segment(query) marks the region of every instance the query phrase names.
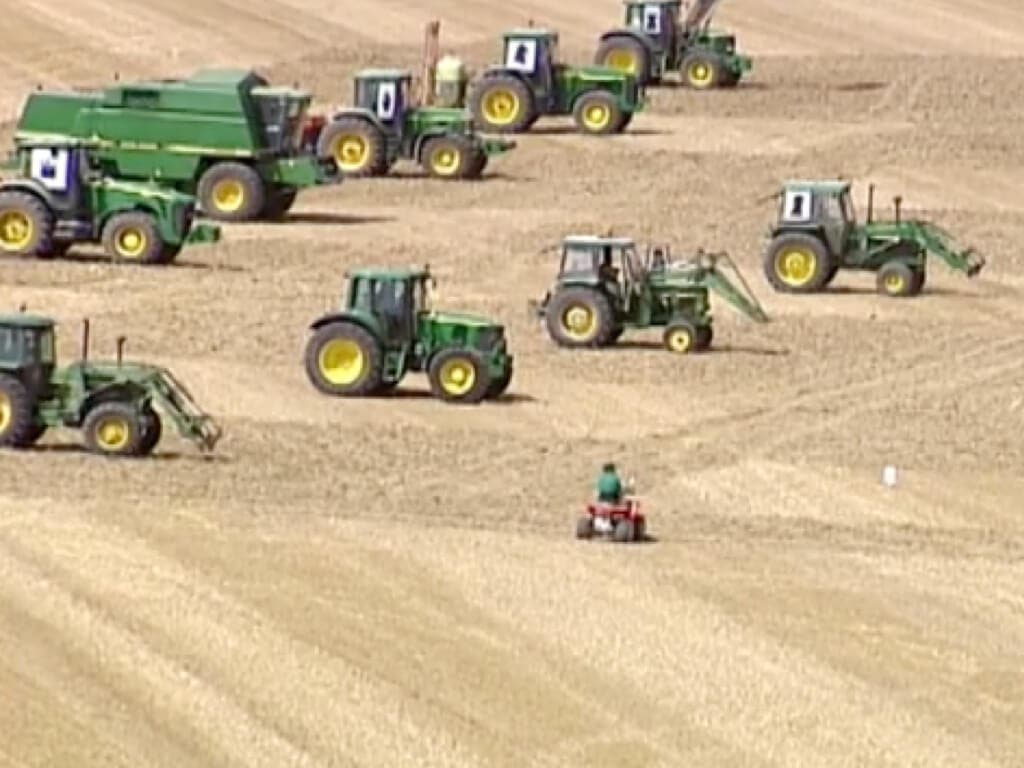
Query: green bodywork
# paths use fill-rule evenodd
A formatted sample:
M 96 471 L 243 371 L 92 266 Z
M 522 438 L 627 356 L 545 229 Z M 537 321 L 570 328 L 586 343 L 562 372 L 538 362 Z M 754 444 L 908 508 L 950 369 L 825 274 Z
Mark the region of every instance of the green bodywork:
M 880 290 L 893 295 L 914 295 L 923 287 L 928 254 L 938 258 L 951 269 L 972 277 L 978 274 L 986 262 L 971 249 L 958 249 L 951 235 L 933 222 L 916 219 L 903 219 L 900 214 L 901 197 L 894 200 L 895 217 L 888 221 L 874 220 L 872 185 L 869 192 L 869 208 L 866 222 L 858 223 L 851 192 L 851 182 L 841 181 L 788 181 L 778 195 L 780 201 L 777 221 L 770 231 L 765 258 L 765 268 L 768 279 L 779 291 L 808 292 L 823 289 L 840 269 L 901 273 L 899 265 L 904 265 L 912 276 L 911 285 L 884 287 L 884 275 L 880 275 Z M 800 281 L 801 270 L 786 267 L 798 265 L 800 250 L 811 253 L 815 261 L 805 284 Z
M 514 141 L 480 135 L 474 128 L 472 117 L 464 108 L 415 107 L 410 102 L 412 74 L 407 70 L 372 69 L 359 71 L 354 77 L 354 106 L 335 113 L 331 121 L 358 120 L 371 125 L 385 146 L 381 166 L 368 173 L 355 172 L 351 175 L 375 175 L 386 172 L 399 159 L 412 160 L 430 169 L 424 150 L 431 138 L 453 138 L 465 146 L 468 154 L 474 157 L 482 170 L 488 158 L 509 151 L 516 146 Z M 324 129 L 317 153 L 336 162 L 342 174 L 348 175 L 342 155 L 332 146 L 330 127 Z
M 115 402 L 128 406 L 141 418 L 154 407 L 174 424 L 181 436 L 197 444 L 202 452 L 212 451 L 223 433 L 210 416 L 201 411 L 188 391 L 167 369 L 151 365 L 121 362 L 119 341 L 118 359 L 113 361 L 87 361 L 88 324 L 83 342 L 83 359 L 65 367 L 56 366 L 54 321 L 50 318 L 22 313 L 0 316 L 0 378 L 17 380 L 28 394 L 34 426 L 31 441 L 12 447 L 26 447 L 40 437 L 46 428 L 61 427 L 81 429 L 96 406 Z M 0 405 L 4 395 L 0 388 Z
M 572 347 L 598 347 L 614 343 L 625 329 L 645 329 L 650 327 L 683 328 L 692 336 L 689 347 L 677 349 L 666 343 L 674 351 L 699 351 L 710 347 L 713 321 L 709 294 L 714 293 L 743 315 L 757 322 L 768 322 L 768 317 L 728 255 L 699 253 L 696 258 L 673 262 L 669 246 L 648 246 L 642 259 L 638 256 L 635 242 L 629 238 L 573 236 L 564 239 L 561 246 L 561 260 L 556 283 L 540 302 L 531 302 L 531 314 L 545 319 L 549 333 L 557 343 Z M 735 281 L 728 277 L 728 270 L 734 273 Z
M 320 162 L 301 145 L 303 125 L 312 96 L 306 91 L 270 86 L 266 80 L 251 70 L 202 70 L 187 79 L 128 82 L 88 92 L 33 91 L 28 97 L 15 130 L 15 143 L 47 141 L 70 137 L 90 141 L 106 175 L 125 180 L 154 180 L 195 196 L 203 173 L 219 162 L 239 161 L 255 169 L 266 185 L 281 189 L 295 189 L 331 182 L 335 174 L 333 168 Z
M 600 37 L 595 63 L 605 63 L 606 45 L 616 41 L 633 40 L 644 53 L 645 63 L 637 62 L 638 69 L 631 70 L 642 85 L 657 84 L 668 71 L 679 71 L 685 82 L 691 65 L 704 65 L 719 70 L 714 85 L 725 87 L 735 86 L 747 72 L 752 71 L 753 63 L 750 57 L 737 52 L 735 35 L 724 31 L 714 30 L 709 27 L 710 7 L 704 22 L 688 27 L 682 16 L 680 0 L 624 0 L 624 26 L 607 32 Z
M 327 394 L 349 394 L 344 388 L 334 387 L 324 380 L 323 346 L 336 328 L 353 325 L 370 335 L 381 355 L 380 387 L 358 394 L 372 394 L 394 387 L 410 372 L 430 372 L 434 359 L 444 352 L 464 351 L 478 359 L 482 373 L 489 383 L 487 397 L 496 397 L 508 386 L 513 370 L 513 355 L 509 354 L 504 326 L 484 317 L 463 313 L 438 311 L 432 307 L 432 289 L 435 281 L 428 269 L 359 269 L 348 276 L 348 287 L 339 311 L 322 316 L 309 327 L 315 333 L 307 349 L 307 372 L 315 385 Z
M 53 214 L 53 229 L 49 241 L 59 249 L 77 242 L 99 242 L 106 224 L 117 214 L 140 212 L 150 216 L 162 241 L 175 252 L 184 245 L 218 242 L 220 238 L 220 228 L 215 225 L 194 223 L 196 200 L 192 196 L 155 183 L 125 181 L 104 176 L 101 163 L 97 163 L 95 150 L 78 142 L 70 142 L 48 144 L 26 143 L 18 154 L 18 173 L 0 183 L 0 193 L 21 193 L 37 199 Z M 54 167 L 57 162 L 63 165 L 67 184 L 56 186 L 37 169 L 33 169 L 32 159 L 35 152 L 40 152 Z M 4 239 L 0 233 L 0 252 L 4 251 Z
M 474 89 L 479 92 L 491 79 L 508 77 L 517 79 L 525 85 L 531 98 L 530 117 L 523 130 L 527 129 L 538 117 L 574 115 L 581 98 L 596 92 L 606 93 L 623 116 L 619 130 L 624 130 L 635 114 L 644 110 L 644 94 L 635 77 L 607 67 L 597 66 L 573 67 L 558 61 L 559 35 L 557 31 L 535 28 L 507 30 L 502 36 L 504 63 L 486 68 Z M 504 132 L 505 128 L 482 119 L 480 108 L 473 108 L 474 118 L 477 125 L 489 131 Z

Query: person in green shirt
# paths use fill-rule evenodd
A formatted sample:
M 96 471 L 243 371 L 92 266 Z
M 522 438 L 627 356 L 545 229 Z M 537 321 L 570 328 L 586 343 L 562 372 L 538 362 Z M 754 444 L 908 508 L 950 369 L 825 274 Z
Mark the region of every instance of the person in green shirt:
M 622 496 L 622 483 L 617 473 L 615 464 L 610 462 L 604 465 L 597 481 L 597 498 L 599 503 L 616 504 L 620 503 Z

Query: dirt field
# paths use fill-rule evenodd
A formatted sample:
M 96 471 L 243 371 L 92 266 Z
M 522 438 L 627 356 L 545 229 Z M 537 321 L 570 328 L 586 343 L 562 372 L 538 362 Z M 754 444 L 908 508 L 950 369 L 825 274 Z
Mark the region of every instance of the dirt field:
M 92 317 L 94 349 L 113 352 L 116 335 L 128 333 L 128 356 L 170 365 L 226 430 L 215 460 L 205 461 L 172 433 L 152 462 L 105 462 L 79 452 L 76 434 L 53 434 L 39 451 L 1 455 L 0 520 L 0 766 L 64 766 L 618 766 L 1020 766 L 1024 760 L 1024 255 L 1024 67 L 997 54 L 1024 46 L 1024 9 L 1010 0 L 906 0 L 902 17 L 885 0 L 729 0 L 718 18 L 756 59 L 754 76 L 733 94 L 658 90 L 628 136 L 593 142 L 545 125 L 474 185 L 432 183 L 407 166 L 403 176 L 305 194 L 289 224 L 227 227 L 222 244 L 184 252 L 176 269 L 123 269 L 86 258 L 0 263 L 1 303 L 53 314 L 62 322 L 61 358 L 77 356 L 80 318 Z M 121 76 L 183 74 L 205 63 L 257 64 L 277 82 L 301 81 L 329 103 L 347 100 L 356 65 L 415 64 L 423 22 L 438 13 L 444 39 L 477 65 L 496 55 L 499 30 L 532 18 L 562 29 L 567 57 L 588 61 L 594 34 L 617 19 L 618 2 L 289 0 L 67 0 L 0 0 L 5 25 L 0 113 L 11 117 L 33 84 L 86 85 Z M 316 395 L 300 367 L 307 324 L 337 300 L 346 267 L 422 263 L 439 273 L 443 304 L 498 316 L 508 327 L 518 370 L 507 401 L 464 410 L 438 404 L 415 376 L 393 400 L 335 401 Z M 620 233 L 731 251 L 774 320 L 758 327 L 717 306 L 717 352 L 681 360 L 660 350 L 656 331 L 602 354 L 557 352 L 525 312 L 554 276 L 554 260 L 540 251 L 567 234 L 612 226 Z M 767 196 L 784 177 L 839 176 L 879 182 L 876 203 L 902 191 L 906 210 L 934 218 L 990 259 L 975 281 L 934 265 L 925 296 L 905 302 L 880 299 L 870 276 L 841 276 L 831 294 L 801 299 L 772 294 L 760 273 L 761 240 L 775 212 Z M 612 457 L 638 478 L 657 542 L 633 547 L 576 543 L 572 526 L 601 462 Z M 896 490 L 878 483 L 884 464 L 902 471 Z

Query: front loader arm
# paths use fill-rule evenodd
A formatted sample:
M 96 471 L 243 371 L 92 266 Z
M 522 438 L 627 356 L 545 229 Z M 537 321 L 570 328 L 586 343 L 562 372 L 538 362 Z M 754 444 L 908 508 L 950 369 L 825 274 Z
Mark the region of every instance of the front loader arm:
M 173 422 L 183 437 L 196 443 L 202 452 L 211 452 L 222 435 L 222 430 L 212 417 L 202 411 L 184 385 L 180 382 L 166 369 L 162 369 L 149 382 L 149 391 L 153 399 Z
M 723 252 L 714 254 L 701 253 L 698 258 L 703 268 L 703 281 L 706 287 L 723 299 L 741 314 L 750 319 L 760 323 L 769 322 L 769 317 L 746 282 L 735 263 L 728 254 Z M 731 271 L 735 277 L 736 283 L 729 279 L 725 270 Z
M 951 269 L 964 273 L 970 278 L 978 274 L 986 264 L 984 257 L 976 253 L 974 249 L 957 250 L 953 243 L 953 239 L 951 235 L 940 227 L 929 222 L 922 222 L 916 227 L 915 238 L 922 249 L 944 261 Z

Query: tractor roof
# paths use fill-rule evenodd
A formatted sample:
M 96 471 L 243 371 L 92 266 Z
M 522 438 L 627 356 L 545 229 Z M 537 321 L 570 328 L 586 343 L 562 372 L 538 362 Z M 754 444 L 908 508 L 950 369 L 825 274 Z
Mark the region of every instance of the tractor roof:
M 622 0 L 623 5 L 629 6 L 642 5 L 675 6 L 681 6 L 683 0 Z
M 784 188 L 801 188 L 828 194 L 840 193 L 851 188 L 851 182 L 842 180 L 790 180 L 785 182 Z
M 360 80 L 394 80 L 411 79 L 412 75 L 411 71 L 404 69 L 364 69 L 359 71 L 355 75 L 355 79 Z
M 349 277 L 356 278 L 382 280 L 391 280 L 400 281 L 428 277 L 430 274 L 429 270 L 418 268 L 411 268 L 367 267 L 349 271 Z
M 625 248 L 635 246 L 635 242 L 632 238 L 616 237 L 607 237 L 588 235 L 570 235 L 563 239 L 564 245 L 588 248 L 610 246 L 616 248 Z
M 42 316 L 23 313 L 7 314 L 0 315 L 0 327 L 11 327 L 35 329 L 48 329 L 54 327 L 54 321 L 50 318 Z
M 503 35 L 503 39 L 516 38 L 548 38 L 557 41 L 559 36 L 557 31 L 536 27 L 529 27 L 527 28 L 519 28 L 506 31 Z

